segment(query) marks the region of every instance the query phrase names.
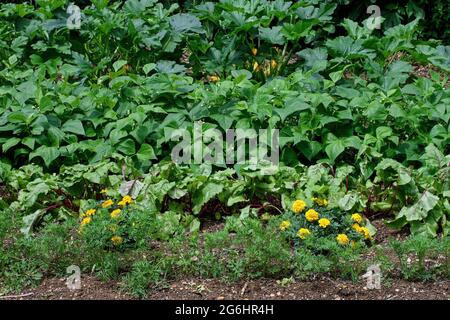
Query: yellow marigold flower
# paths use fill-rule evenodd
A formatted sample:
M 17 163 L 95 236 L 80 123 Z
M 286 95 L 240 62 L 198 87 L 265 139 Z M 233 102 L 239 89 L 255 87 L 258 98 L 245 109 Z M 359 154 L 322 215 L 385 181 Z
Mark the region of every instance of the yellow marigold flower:
M 336 238 L 337 242 L 341 245 L 347 245 L 349 243 L 349 239 L 347 235 L 343 234 L 338 234 L 338 236 Z
M 108 190 L 106 188 L 104 189 L 103 189 L 99 192 L 102 194 L 106 194 Z
M 306 228 L 300 228 L 297 234 L 297 235 L 299 238 L 304 239 L 312 233 Z
M 325 228 L 330 225 L 330 220 L 326 218 L 320 218 L 318 222 L 320 227 Z
M 294 213 L 298 213 L 302 212 L 305 208 L 306 207 L 306 203 L 302 200 L 296 200 L 292 205 L 292 210 Z
M 311 222 L 315 221 L 319 219 L 319 215 L 318 212 L 313 209 L 309 209 L 305 214 L 306 219 L 310 222 Z
M 356 222 L 359 223 L 361 223 L 363 220 L 362 216 L 360 214 L 356 213 L 354 214 L 352 214 L 351 219 Z
M 284 231 L 290 227 L 291 225 L 290 221 L 286 220 L 284 221 L 282 221 L 279 227 L 281 231 Z
M 364 236 L 365 239 L 369 239 L 371 238 L 370 234 L 369 229 L 365 227 L 361 227 L 360 229 L 360 233 Z
M 113 205 L 115 203 L 110 199 L 107 200 L 102 203 L 102 207 L 105 208 L 107 208 Z
M 96 211 L 95 209 L 90 209 L 86 211 L 84 215 L 88 217 L 93 215 L 97 212 Z
M 354 223 L 352 226 L 352 227 L 356 232 L 360 233 L 361 231 L 361 227 L 358 223 Z
M 112 243 L 117 246 L 118 245 L 122 244 L 123 240 L 123 238 L 119 236 L 113 236 L 111 239 Z
M 256 56 L 258 51 L 258 49 L 256 48 L 251 48 L 251 54 L 254 56 Z
M 120 206 L 126 206 L 124 205 L 128 204 L 132 203 L 133 200 L 132 199 L 129 195 L 125 195 L 127 196 L 124 196 L 120 202 L 117 204 Z
M 87 217 L 83 219 L 80 224 L 81 226 L 82 227 L 88 224 L 92 221 L 92 218 L 91 217 Z
M 116 209 L 112 211 L 110 216 L 112 217 L 110 218 L 117 218 L 119 215 L 121 211 L 121 209 Z

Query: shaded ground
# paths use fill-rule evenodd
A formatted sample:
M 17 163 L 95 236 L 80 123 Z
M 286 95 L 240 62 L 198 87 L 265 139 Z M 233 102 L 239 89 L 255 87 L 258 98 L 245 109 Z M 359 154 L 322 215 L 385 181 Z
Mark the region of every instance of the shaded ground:
M 450 281 L 442 281 L 431 283 L 418 283 L 395 280 L 387 286 L 383 285 L 381 290 L 368 290 L 363 279 L 356 284 L 350 281 L 334 280 L 326 278 L 319 278 L 313 281 L 300 282 L 296 281 L 283 286 L 274 279 L 262 279 L 225 284 L 216 279 L 188 279 L 171 282 L 168 288 L 160 289 L 150 289 L 148 299 L 157 300 L 183 300 L 190 299 L 194 300 L 209 299 L 217 300 L 240 299 L 260 300 L 269 299 L 280 299 L 293 300 L 311 299 L 315 300 L 326 299 L 336 300 L 375 299 L 389 300 L 406 299 L 445 300 L 450 299 Z M 93 277 L 82 277 L 82 289 L 71 291 L 65 286 L 65 279 L 53 278 L 45 279 L 38 288 L 26 290 L 18 296 L 7 296 L 3 298 L 23 300 L 33 299 L 54 300 L 115 299 L 133 299 L 130 296 L 121 292 L 119 284 L 114 282 L 102 282 Z

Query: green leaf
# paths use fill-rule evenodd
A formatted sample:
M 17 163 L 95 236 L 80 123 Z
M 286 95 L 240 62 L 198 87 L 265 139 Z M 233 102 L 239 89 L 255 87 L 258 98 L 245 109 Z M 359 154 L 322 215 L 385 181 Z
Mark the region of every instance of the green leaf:
M 30 233 L 31 233 L 33 229 L 44 215 L 47 211 L 44 209 L 38 209 L 33 213 L 23 217 L 23 227 L 19 230 L 28 237 Z
M 267 28 L 259 27 L 259 35 L 261 39 L 273 44 L 283 45 L 285 42 L 284 35 L 283 37 L 282 31 L 281 33 L 282 27 L 280 26 L 275 26 L 271 28 Z
M 354 195 L 348 194 L 339 200 L 339 206 L 342 210 L 346 211 L 350 211 L 355 205 L 357 201 L 357 197 Z
M 438 204 L 439 198 L 428 191 L 425 191 L 414 205 L 410 207 L 403 207 L 397 216 L 396 219 L 400 218 L 405 217 L 407 221 L 420 221 L 426 218 L 431 210 Z
M 131 139 L 127 139 L 123 141 L 117 146 L 117 151 L 118 151 L 126 155 L 134 155 L 136 151 L 135 148 L 135 142 Z
M 343 141 L 338 139 L 331 142 L 331 143 L 326 146 L 325 151 L 332 163 L 334 163 L 337 157 L 345 150 L 345 146 Z
M 142 144 L 139 150 L 136 154 L 137 158 L 141 161 L 147 161 L 152 159 L 156 159 L 156 157 L 153 149 L 151 145 L 145 143 L 143 144 Z
M 2 150 L 3 152 L 7 152 L 10 148 L 18 144 L 21 140 L 21 139 L 14 137 L 9 139 L 2 145 Z
M 114 72 L 115 70 L 116 72 L 120 69 L 125 65 L 127 64 L 127 61 L 125 60 L 119 60 L 113 63 Z
M 198 214 L 202 208 L 204 204 L 223 191 L 224 187 L 223 185 L 215 182 L 207 182 L 201 189 L 194 192 L 193 199 L 193 212 L 194 214 Z
M 143 70 L 146 75 L 151 71 L 155 69 L 156 65 L 155 63 L 148 63 L 150 64 L 146 64 L 143 66 Z
M 79 120 L 67 120 L 69 121 L 65 122 L 61 129 L 62 131 L 66 132 L 70 132 L 76 134 L 85 136 L 85 133 L 83 125 L 81 121 Z
M 311 109 L 311 106 L 305 102 L 299 97 L 294 97 L 286 100 L 286 101 L 283 108 L 275 108 L 273 109 L 276 113 L 280 115 L 281 121 L 284 121 L 290 115 L 298 111 L 301 111 Z
M 170 17 L 169 21 L 171 26 L 176 33 L 204 33 L 202 25 L 199 19 L 195 16 L 191 14 L 184 13 L 180 13 Z
M 52 147 L 42 146 L 37 149 L 29 154 L 29 160 L 31 160 L 35 157 L 40 157 L 43 159 L 46 166 L 49 167 L 52 162 L 57 158 L 60 156 L 60 152 L 57 147 Z

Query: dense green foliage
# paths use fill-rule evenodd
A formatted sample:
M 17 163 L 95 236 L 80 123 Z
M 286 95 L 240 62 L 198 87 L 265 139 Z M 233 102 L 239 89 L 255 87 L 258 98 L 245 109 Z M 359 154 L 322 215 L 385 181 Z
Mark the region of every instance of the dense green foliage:
M 442 0 L 430 9 L 424 1 L 389 2 L 381 8 L 384 21 L 380 30 L 366 28 L 366 8 L 372 1 L 298 1 L 189 1 L 181 5 L 170 1 L 143 0 L 113 1 L 74 1 L 82 7 L 80 29 L 68 29 L 67 0 L 35 0 L 35 5 L 6 3 L 0 6 L 0 240 L 14 239 L 13 249 L 29 255 L 49 247 L 52 237 L 58 238 L 57 250 L 42 258 L 44 265 L 11 263 L 12 254 L 0 255 L 0 268 L 9 281 L 29 269 L 32 274 L 22 285 L 46 269 L 61 272 L 51 264 L 65 257 L 67 243 L 80 241 L 92 257 L 87 257 L 86 268 L 91 267 L 103 256 L 105 278 L 118 273 L 117 252 L 125 253 L 143 250 L 151 239 L 174 245 L 186 230 L 196 237 L 204 220 L 227 218 L 227 228 L 234 229 L 245 249 L 244 260 L 231 251 L 228 265 L 213 255 L 207 255 L 193 268 L 188 259 L 155 259 L 162 264 L 134 261 L 125 282 L 142 296 L 141 283 L 162 281 L 161 274 L 184 268 L 206 276 L 226 275 L 234 279 L 247 272 L 253 276 L 283 275 L 298 269 L 303 277 L 318 268 L 330 273 L 340 262 L 340 254 L 349 259 L 342 272 L 354 277 L 362 266 L 350 267 L 354 252 L 335 243 L 335 232 L 304 241 L 308 250 L 293 258 L 289 254 L 291 244 L 299 245 L 296 229 L 288 237 L 278 233 L 281 220 L 290 219 L 297 230 L 309 223 L 290 213 L 294 201 L 300 199 L 311 209 L 317 196 L 328 200 L 327 208 L 314 209 L 331 221 L 330 230 L 348 233 L 365 247 L 361 234 L 351 231 L 350 214 L 362 213 L 371 237 L 376 233 L 369 219 L 376 214 L 388 217 L 389 225 L 421 236 L 407 245 L 393 243 L 401 263 L 406 251 L 423 245 L 425 237 L 448 236 L 450 229 L 450 119 L 448 9 Z M 178 165 L 171 161 L 171 152 L 176 144 L 170 137 L 177 128 L 191 131 L 201 122 L 203 132 L 214 127 L 222 132 L 231 128 L 280 129 L 280 165 L 275 169 L 264 163 L 254 165 Z M 421 264 L 417 270 L 402 270 L 404 278 L 420 278 Z M 120 197 L 131 195 L 133 207 L 119 206 Z M 92 219 L 83 220 L 88 209 L 97 209 Z M 267 234 L 278 234 L 266 248 Z M 120 218 L 111 216 L 111 209 L 121 209 Z M 310 229 L 319 234 L 324 230 L 315 225 Z M 104 206 L 106 199 L 112 199 L 113 205 Z M 323 261 L 315 255 L 327 252 Z M 74 252 L 71 259 L 84 259 Z M 423 16 L 433 20 L 425 25 Z M 426 66 L 426 75 L 417 72 Z M 268 260 L 275 254 L 275 265 Z M 37 244 L 27 242 L 34 236 Z M 428 39 L 435 35 L 444 40 Z M 220 233 L 211 235 L 217 241 Z

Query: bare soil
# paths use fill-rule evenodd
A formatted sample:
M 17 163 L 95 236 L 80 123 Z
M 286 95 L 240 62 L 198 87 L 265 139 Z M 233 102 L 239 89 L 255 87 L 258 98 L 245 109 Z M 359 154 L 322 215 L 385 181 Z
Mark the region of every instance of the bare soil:
M 187 279 L 171 282 L 167 288 L 150 288 L 148 298 L 152 300 L 234 300 L 238 299 L 247 300 L 349 300 L 401 300 L 405 299 L 436 300 L 450 300 L 450 281 L 441 281 L 430 283 L 418 283 L 401 280 L 394 280 L 387 286 L 383 284 L 380 290 L 370 290 L 366 288 L 363 279 L 357 283 L 349 281 L 331 279 L 322 277 L 311 281 L 295 281 L 285 285 L 273 279 L 259 279 L 226 284 L 217 279 Z M 120 284 L 112 281 L 102 282 L 94 277 L 82 277 L 82 288 L 78 290 L 70 290 L 66 287 L 65 279 L 57 278 L 49 278 L 44 280 L 39 287 L 26 290 L 17 296 L 5 296 L 0 299 L 25 300 L 125 300 L 134 298 L 121 291 Z

